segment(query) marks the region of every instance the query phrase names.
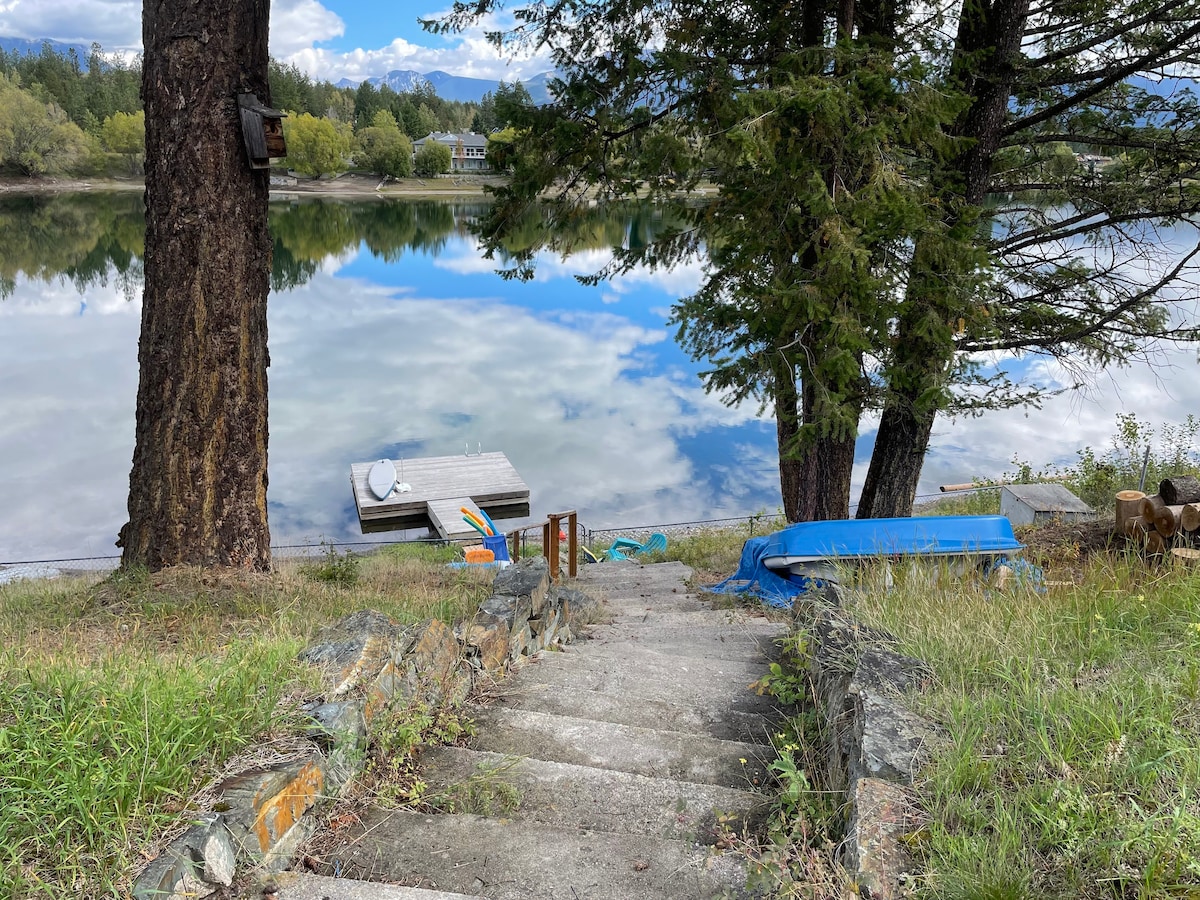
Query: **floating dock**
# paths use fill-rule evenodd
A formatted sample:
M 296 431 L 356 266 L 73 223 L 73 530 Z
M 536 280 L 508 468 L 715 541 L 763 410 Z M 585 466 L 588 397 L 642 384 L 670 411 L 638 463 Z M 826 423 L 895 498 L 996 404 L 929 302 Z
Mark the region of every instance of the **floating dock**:
M 402 492 L 395 490 L 384 500 L 377 499 L 367 483 L 368 474 L 375 461 L 351 464 L 351 481 L 361 529 L 365 533 L 427 527 L 447 541 L 479 540 L 479 532 L 463 521 L 462 506 L 477 514 L 483 510 L 495 519 L 528 516 L 530 511 L 530 491 L 503 452 L 488 452 L 474 455 L 393 460 L 400 482 L 410 486 L 410 490 Z

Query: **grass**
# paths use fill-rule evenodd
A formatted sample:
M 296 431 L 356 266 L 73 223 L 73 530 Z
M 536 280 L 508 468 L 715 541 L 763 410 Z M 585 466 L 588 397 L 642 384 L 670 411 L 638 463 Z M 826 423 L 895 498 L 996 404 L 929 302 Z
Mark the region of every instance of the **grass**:
M 927 821 L 909 840 L 922 874 L 912 888 L 917 897 L 956 900 L 1137 898 L 1147 900 L 1200 897 L 1200 569 L 1150 563 L 1105 544 L 1082 546 L 1053 527 L 1021 533 L 1032 561 L 1044 567 L 1050 587 L 1044 594 L 1023 586 L 1001 594 L 973 577 L 957 577 L 944 566 L 893 566 L 891 590 L 884 586 L 884 570 L 866 570 L 848 594 L 850 610 L 857 620 L 887 629 L 899 638 L 899 651 L 927 660 L 936 674 L 933 689 L 910 702 L 945 730 L 946 740 L 915 786 Z M 823 791 L 820 725 L 803 711 L 776 735 L 778 794 L 766 835 L 745 852 L 771 879 L 780 896 L 844 898 L 849 884 L 834 860 L 842 813 Z M 725 533 L 674 542 L 667 554 L 705 571 L 733 572 L 742 536 Z M 765 679 L 768 689 L 787 694 L 808 689 L 802 672 L 784 668 Z M 954 508 L 955 513 L 983 513 L 985 508 Z
M 350 561 L 333 553 L 316 562 L 282 562 L 274 575 L 261 576 L 182 569 L 153 574 L 123 571 L 107 579 L 64 579 L 0 586 L 0 897 L 126 897 L 133 875 L 192 817 L 204 810 L 205 792 L 253 746 L 295 740 L 301 729 L 290 711 L 315 689 L 311 672 L 294 661 L 317 627 L 360 608 L 373 607 L 407 623 L 438 617 L 450 622 L 471 612 L 486 593 L 491 573 L 445 568 L 445 549 L 397 547 Z
M 987 591 L 981 583 L 942 581 L 940 588 L 915 572 L 892 589 L 854 591 L 852 613 L 862 622 L 887 628 L 900 638 L 900 650 L 927 660 L 936 673 L 936 687 L 913 702 L 947 730 L 948 743 L 924 772 L 917 791 L 930 819 L 912 843 L 926 873 L 918 894 L 938 898 L 1161 898 L 1200 897 L 1200 580 L 1193 568 L 1152 569 L 1136 557 L 1105 553 L 1091 558 L 1077 584 L 1054 587 L 1042 594 L 1025 589 L 1003 594 Z

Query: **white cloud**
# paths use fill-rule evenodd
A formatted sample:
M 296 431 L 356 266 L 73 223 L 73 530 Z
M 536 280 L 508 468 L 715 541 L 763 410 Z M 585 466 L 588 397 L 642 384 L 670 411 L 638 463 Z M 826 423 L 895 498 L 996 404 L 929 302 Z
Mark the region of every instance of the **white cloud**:
M 0 35 L 34 40 L 47 39 L 86 44 L 97 41 L 108 51 L 141 48 L 141 3 L 136 0 L 13 0 L 0 6 Z
M 526 80 L 553 67 L 546 53 L 511 53 L 498 51 L 485 37 L 485 32 L 495 27 L 497 21 L 494 16 L 460 33 L 443 37 L 429 36 L 428 43 L 417 44 L 399 36 L 383 46 L 342 51 L 313 46 L 321 37 L 303 41 L 304 31 L 288 22 L 289 12 L 281 24 L 273 19 L 272 34 L 272 50 L 279 57 L 295 64 L 315 78 L 336 82 L 344 77 L 358 82 L 370 76 L 381 76 L 393 70 L 444 71 L 456 76 L 496 80 Z M 277 29 L 296 37 L 295 46 L 276 37 Z
M 398 69 L 411 69 L 423 72 L 441 70 L 460 76 L 490 79 L 525 80 L 552 67 L 546 54 L 500 54 L 485 38 L 486 31 L 512 22 L 492 16 L 459 34 L 441 37 L 431 35 L 419 44 L 400 37 L 379 46 L 342 51 L 318 46 L 345 35 L 345 23 L 336 12 L 317 0 L 272 0 L 270 31 L 271 52 L 276 58 L 294 63 L 315 78 L 336 81 L 344 77 L 359 80 Z M 9 0 L 0 3 L 0 35 L 32 40 L 49 39 L 72 43 L 100 42 L 106 51 L 128 55 L 141 50 L 141 3 L 136 0 Z M 383 12 L 380 33 L 387 34 L 388 14 Z M 442 13 L 426 13 L 433 18 Z
M 314 43 L 329 40 L 344 34 L 345 27 L 341 18 L 316 0 L 272 0 L 270 35 L 271 53 L 278 58 L 289 59 L 294 55 L 312 47 Z

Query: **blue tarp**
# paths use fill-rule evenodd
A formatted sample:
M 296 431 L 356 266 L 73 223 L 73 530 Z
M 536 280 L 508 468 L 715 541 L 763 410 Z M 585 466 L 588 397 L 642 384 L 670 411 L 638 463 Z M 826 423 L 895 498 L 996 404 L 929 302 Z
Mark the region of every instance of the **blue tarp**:
M 824 583 L 816 579 L 800 578 L 793 581 L 782 577 L 763 565 L 762 560 L 766 552 L 770 536 L 750 538 L 744 544 L 738 570 L 728 578 L 714 585 L 706 586 L 706 590 L 716 593 L 735 593 L 755 596 L 772 607 L 787 609 L 792 607 L 794 599 L 812 589 L 821 587 Z

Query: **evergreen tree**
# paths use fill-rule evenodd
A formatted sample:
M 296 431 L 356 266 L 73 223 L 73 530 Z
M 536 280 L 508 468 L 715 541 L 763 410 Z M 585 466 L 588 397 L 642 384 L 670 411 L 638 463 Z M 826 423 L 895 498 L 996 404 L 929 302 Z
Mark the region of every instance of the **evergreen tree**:
M 758 0 L 725 8 L 684 0 L 601 0 L 517 8 L 515 29 L 494 39 L 549 48 L 562 77 L 551 85 L 559 102 L 541 110 L 516 105 L 512 179 L 483 230 L 493 246 L 546 189 L 558 184 L 545 239 L 577 213 L 582 198 L 651 195 L 688 217 L 689 226 L 646 247 L 622 247 L 607 274 L 638 264 L 672 264 L 705 246 L 715 263 L 699 293 L 676 308 L 682 337 L 692 354 L 709 361 L 708 387 L 773 404 L 779 428 L 785 510 L 791 519 L 845 514 L 858 412 L 882 403 L 883 418 L 861 511 L 870 516 L 908 512 L 935 415 L 1036 400 L 1039 385 L 1019 386 L 980 365 L 979 351 L 1041 352 L 1103 365 L 1129 353 L 1146 337 L 1189 338 L 1197 332 L 1164 309 L 1193 275 L 1200 244 L 1168 251 L 1153 242 L 1153 226 L 1181 222 L 1197 211 L 1195 101 L 1189 90 L 1151 88 L 1198 49 L 1200 0 L 1118 3 L 1116 9 L 1056 0 L 1035 8 L 1025 0 L 967 0 L 945 11 L 889 0 L 851 4 L 813 0 L 783 5 Z M 1082 172 L 1061 154 L 1061 143 L 1122 149 L 1131 164 L 1116 171 Z M 464 27 L 495 4 L 460 2 L 434 29 Z M 716 184 L 716 199 L 696 207 L 685 194 L 703 178 Z

